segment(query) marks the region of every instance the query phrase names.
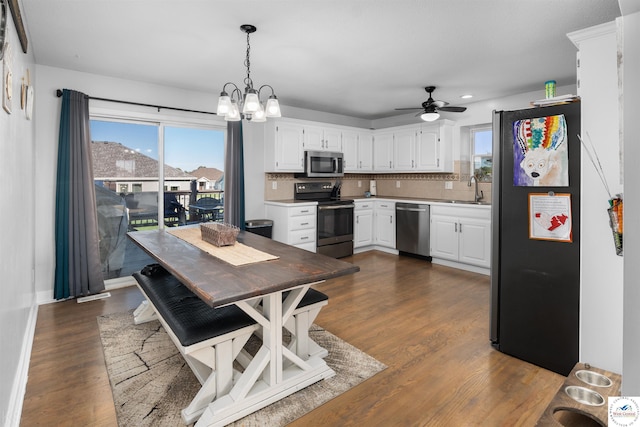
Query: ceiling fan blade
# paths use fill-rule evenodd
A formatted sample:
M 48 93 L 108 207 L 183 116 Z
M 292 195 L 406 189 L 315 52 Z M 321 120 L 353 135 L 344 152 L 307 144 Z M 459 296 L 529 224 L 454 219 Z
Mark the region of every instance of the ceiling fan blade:
M 409 107 L 405 108 L 395 108 L 395 110 L 420 110 L 424 108 L 421 107 Z
M 450 106 L 447 106 L 439 108 L 440 111 L 449 112 L 464 112 L 468 108 L 464 107 Z

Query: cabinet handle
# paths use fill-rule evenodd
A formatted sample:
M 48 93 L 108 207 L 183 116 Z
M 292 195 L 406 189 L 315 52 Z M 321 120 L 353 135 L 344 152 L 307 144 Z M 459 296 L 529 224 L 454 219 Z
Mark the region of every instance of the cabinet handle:
M 391 225 L 393 221 L 393 217 L 390 216 L 390 223 Z
M 308 236 L 304 236 L 299 239 L 304 240 L 305 240 L 309 238 Z
M 414 160 L 410 161 L 412 162 L 412 166 L 410 167 L 414 168 Z
M 455 232 L 457 233 L 458 231 L 458 224 L 456 223 L 454 223 L 455 228 L 454 231 Z
M 359 224 L 359 216 L 356 216 L 356 224 Z
M 299 212 L 303 213 L 307 213 L 310 211 L 308 210 L 302 210 Z
M 459 226 L 459 230 L 461 234 L 462 232 L 462 225 L 460 222 Z
M 362 168 L 362 161 L 359 161 L 359 168 Z
M 306 223 L 301 223 L 302 226 L 305 226 L 309 224 L 308 222 L 304 222 Z
M 392 168 L 392 163 L 393 162 L 389 161 L 389 168 Z

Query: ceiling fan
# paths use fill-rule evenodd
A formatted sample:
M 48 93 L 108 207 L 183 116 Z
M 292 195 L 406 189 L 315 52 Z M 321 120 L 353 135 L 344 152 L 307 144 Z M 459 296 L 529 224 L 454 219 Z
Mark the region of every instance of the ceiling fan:
M 428 86 L 423 89 L 429 94 L 429 98 L 424 102 L 422 103 L 421 107 L 397 108 L 395 110 L 416 110 L 421 109 L 424 111 L 415 115 L 420 117 L 425 121 L 434 121 L 440 117 L 439 111 L 450 112 L 462 112 L 466 111 L 466 107 L 452 106 L 447 106 L 450 104 L 443 101 L 432 99 L 432 93 L 437 88 L 434 86 Z

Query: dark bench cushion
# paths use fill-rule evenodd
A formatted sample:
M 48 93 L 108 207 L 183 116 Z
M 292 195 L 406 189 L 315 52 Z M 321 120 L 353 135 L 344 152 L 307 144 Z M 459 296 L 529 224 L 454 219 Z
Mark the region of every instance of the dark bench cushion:
M 300 302 L 297 307 L 298 308 L 305 307 L 319 302 L 328 300 L 328 296 L 321 292 L 311 288 L 309 289 Z M 285 299 L 289 292 L 288 291 L 282 294 Z
M 214 309 L 209 306 L 174 277 L 161 267 L 156 265 L 146 267 L 139 273 L 133 275 L 155 307 L 174 333 L 183 346 L 189 346 L 257 323 L 253 319 L 236 306 L 232 305 Z

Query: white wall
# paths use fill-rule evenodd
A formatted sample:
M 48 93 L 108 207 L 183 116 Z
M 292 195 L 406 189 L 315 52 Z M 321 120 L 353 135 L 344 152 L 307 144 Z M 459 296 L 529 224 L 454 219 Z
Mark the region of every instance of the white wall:
M 639 106 L 640 94 L 640 37 L 640 2 L 627 1 L 628 7 L 634 9 L 628 13 L 621 7 L 623 14 L 622 22 L 624 30 L 623 84 L 624 96 L 624 151 L 625 155 L 624 168 L 624 180 L 628 189 L 625 194 L 624 222 L 624 254 L 626 261 L 624 265 L 624 333 L 622 394 L 628 396 L 640 396 L 640 262 L 640 193 L 638 189 L 640 178 L 638 172 L 638 159 L 640 159 L 640 146 L 638 138 L 640 134 L 640 110 Z
M 607 212 L 609 196 L 595 166 L 591 162 L 587 152 L 583 148 L 581 170 L 581 282 L 580 361 L 618 373 L 622 373 L 622 346 L 623 258 L 616 255 Z M 568 36 L 579 48 L 580 65 L 578 73 L 580 81 L 579 95 L 582 99 L 581 135 L 593 155 L 597 155 L 610 191 L 614 195 L 622 192 L 619 128 L 617 50 L 616 25 L 612 22 L 572 33 Z
M 12 58 L 13 86 L 12 114 L 8 114 L 0 106 L 0 182 L 4 183 L 2 197 L 5 202 L 0 223 L 0 270 L 2 277 L 0 304 L 0 422 L 4 425 L 18 425 L 28 366 L 28 361 L 37 311 L 32 273 L 34 268 L 34 224 L 35 216 L 34 201 L 40 189 L 34 187 L 36 171 L 33 159 L 34 149 L 34 132 L 37 115 L 33 115 L 31 121 L 27 120 L 20 104 L 20 91 L 22 80 L 29 68 L 32 86 L 36 79 L 33 54 L 29 50 L 27 55 L 22 52 L 11 15 L 7 13 L 8 22 L 7 35 L 13 54 L 4 54 Z

